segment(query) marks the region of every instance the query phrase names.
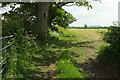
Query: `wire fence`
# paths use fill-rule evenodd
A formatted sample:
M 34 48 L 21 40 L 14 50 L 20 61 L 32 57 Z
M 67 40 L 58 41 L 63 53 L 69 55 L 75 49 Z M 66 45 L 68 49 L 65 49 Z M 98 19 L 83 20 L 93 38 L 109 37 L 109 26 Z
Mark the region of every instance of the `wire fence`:
M 1 54 L 0 59 L 0 65 L 1 67 L 0 72 L 1 76 L 0 77 L 3 78 L 5 77 L 5 75 L 9 68 L 8 66 L 9 60 L 11 56 L 12 53 L 9 52 L 7 55 L 4 51 L 8 51 L 6 50 L 8 49 L 14 44 L 12 43 L 8 44 L 3 46 L 4 43 L 8 41 L 6 40 L 10 40 L 8 39 L 13 37 L 13 35 L 10 36 L 0 37 L 0 41 L 2 42 L 1 46 L 2 46 L 0 50 L 0 56 Z

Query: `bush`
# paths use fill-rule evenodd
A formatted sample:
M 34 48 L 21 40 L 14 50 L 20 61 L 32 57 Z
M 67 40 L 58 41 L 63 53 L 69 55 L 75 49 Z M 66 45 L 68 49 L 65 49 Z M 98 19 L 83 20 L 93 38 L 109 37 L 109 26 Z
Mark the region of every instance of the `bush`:
M 8 70 L 5 75 L 5 78 L 25 78 L 30 75 L 27 74 L 29 74 L 29 70 L 33 68 L 35 66 L 33 65 L 32 64 L 32 58 L 35 53 L 39 49 L 36 40 L 35 42 L 36 38 L 33 34 L 28 34 L 26 30 L 25 29 L 22 24 L 19 23 L 21 22 L 15 21 L 10 21 L 8 22 L 3 22 L 3 36 L 6 36 L 13 35 L 13 36 L 12 40 L 10 40 L 7 42 L 5 43 L 13 43 L 13 44 L 5 53 L 5 54 L 10 53 L 11 53 L 12 56 L 10 57 L 9 62 L 8 69 L 6 70 Z
M 63 27 L 59 26 L 53 26 L 50 28 L 54 31 L 61 32 L 65 30 Z
M 104 40 L 111 45 L 107 46 L 102 46 L 101 50 L 98 52 L 100 54 L 98 56 L 100 60 L 106 61 L 107 62 L 111 64 L 116 68 L 120 68 L 120 27 L 111 26 L 108 30 L 108 31 L 105 35 Z
M 116 48 L 118 50 L 120 50 L 120 43 L 119 45 L 120 41 L 120 27 L 116 27 L 112 26 L 108 29 L 108 32 L 106 33 L 104 38 L 107 43 L 111 44 L 111 47 Z
M 9 65 L 10 63 L 9 68 L 6 74 L 6 78 L 25 78 L 30 75 L 28 75 L 29 73 L 29 69 L 31 69 L 35 66 L 33 65 L 32 64 L 32 57 L 35 53 L 39 49 L 37 43 L 35 41 L 35 37 L 31 35 L 30 35 L 25 34 L 24 36 L 24 29 L 22 28 L 18 30 L 21 31 L 16 34 L 14 34 L 14 38 L 12 39 L 11 43 L 15 43 L 11 46 L 11 49 L 7 49 L 9 50 L 6 52 L 11 52 L 12 55 L 10 59 L 9 58 L 9 62 L 10 60 Z

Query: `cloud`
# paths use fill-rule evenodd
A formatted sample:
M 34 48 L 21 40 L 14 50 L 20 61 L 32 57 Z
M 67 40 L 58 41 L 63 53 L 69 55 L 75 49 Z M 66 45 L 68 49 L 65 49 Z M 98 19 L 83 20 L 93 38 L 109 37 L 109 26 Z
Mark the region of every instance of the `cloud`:
M 72 15 L 78 19 L 76 22 L 75 22 L 71 24 L 71 26 L 80 25 L 78 26 L 83 26 L 84 24 L 93 25 L 103 25 L 103 26 L 107 25 L 111 25 L 113 21 L 117 21 L 118 19 L 118 1 L 120 0 L 102 0 L 101 4 L 100 2 L 96 2 L 92 1 L 91 4 L 93 5 L 93 9 L 89 10 L 86 9 L 88 8 L 82 7 L 73 6 L 71 7 L 63 7 L 64 9 L 72 14 L 74 14 Z
M 4 13 L 12 9 L 8 6 L 6 7 L 0 8 L 0 14 Z

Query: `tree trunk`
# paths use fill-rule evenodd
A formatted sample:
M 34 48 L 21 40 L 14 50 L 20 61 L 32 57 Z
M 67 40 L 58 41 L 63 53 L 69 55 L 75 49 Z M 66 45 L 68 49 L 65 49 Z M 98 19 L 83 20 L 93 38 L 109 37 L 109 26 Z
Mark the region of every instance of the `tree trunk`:
M 36 23 L 37 21 L 36 25 L 36 29 L 38 37 L 38 39 L 40 39 L 42 44 L 46 44 L 45 43 L 47 36 L 48 22 L 48 16 L 49 6 L 49 2 L 40 2 L 38 3 L 37 14 L 37 19 Z

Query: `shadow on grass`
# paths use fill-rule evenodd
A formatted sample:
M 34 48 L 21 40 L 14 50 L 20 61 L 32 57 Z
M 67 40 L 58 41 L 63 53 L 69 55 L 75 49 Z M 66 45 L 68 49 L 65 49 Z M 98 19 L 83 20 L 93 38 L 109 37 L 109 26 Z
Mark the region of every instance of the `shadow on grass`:
M 101 61 L 96 58 L 97 59 L 89 59 L 83 64 L 83 68 L 84 70 L 87 74 L 88 75 L 93 78 L 119 78 L 118 71 L 116 68 L 112 67 L 113 66 L 107 63 L 108 62 Z
M 86 41 L 74 43 L 73 44 L 72 40 L 60 40 L 57 38 L 51 38 L 53 39 L 49 40 L 48 45 L 49 46 L 47 46 L 43 49 L 40 50 L 35 54 L 40 55 L 42 56 L 40 57 L 35 57 L 34 55 L 33 60 L 35 62 L 35 66 L 37 67 L 35 70 L 31 71 L 32 76 L 30 77 L 35 79 L 46 78 L 52 78 L 56 76 L 57 75 L 55 70 L 51 70 L 47 69 L 49 68 L 51 64 L 55 64 L 58 59 L 59 56 L 55 54 L 58 52 L 60 53 L 63 51 L 61 50 L 54 51 L 52 50 L 48 50 L 47 47 L 57 48 L 60 49 L 62 48 L 67 49 L 73 47 L 85 47 L 94 48 L 91 46 L 87 46 L 89 45 L 83 46 L 85 44 L 93 43 L 93 41 Z M 80 56 L 71 52 L 72 55 L 76 57 L 78 56 L 78 57 Z M 40 69 L 44 69 L 43 71 Z M 53 45 L 55 46 L 52 46 Z
M 46 65 L 47 66 L 51 64 L 51 63 L 55 63 L 55 61 L 57 58 L 56 52 L 58 51 L 47 50 L 45 49 L 43 50 L 42 48 L 41 51 L 40 50 L 38 54 L 35 54 L 39 56 L 41 55 L 41 57 L 35 57 L 34 55 L 33 60 L 34 61 L 37 63 L 40 63 L 42 65 Z M 59 49 L 58 53 L 60 51 Z
M 36 55 L 38 55 L 36 58 L 34 55 L 33 60 L 33 61 L 36 67 L 36 69 L 32 70 L 30 74 L 31 74 L 30 78 L 34 79 L 49 78 L 49 79 L 54 77 L 56 74 L 55 70 L 51 70 L 54 69 L 55 69 L 55 65 L 54 65 L 56 61 L 57 57 L 55 54 L 56 53 L 52 51 L 48 51 L 44 49 L 45 50 L 43 50 L 38 54 Z M 39 56 L 40 54 L 41 56 L 40 58 Z M 52 69 L 50 69 L 51 66 Z
M 80 63 L 74 62 L 75 66 L 79 69 L 79 72 L 82 72 L 86 74 L 87 78 L 104 78 L 102 79 L 107 78 L 120 78 L 119 74 L 120 76 L 120 74 L 118 70 L 119 69 L 117 69 L 113 67 L 109 64 L 105 62 L 101 61 L 97 60 L 99 59 L 94 59 L 90 58 L 84 63 Z M 82 70 L 80 69 L 78 68 L 82 68 Z
M 48 41 L 49 45 L 53 45 L 54 44 L 53 48 L 62 48 L 67 49 L 73 47 L 82 47 L 95 48 L 92 46 L 86 45 L 84 44 L 89 44 L 95 42 L 93 41 L 84 41 L 75 43 L 71 42 L 74 40 L 60 40 L 57 38 L 53 37 L 50 41 L 49 43 Z
M 120 59 L 118 59 L 119 56 L 113 52 L 117 52 L 116 51 L 111 49 L 110 47 L 105 47 L 107 48 L 102 48 L 99 53 L 99 54 L 95 59 L 91 58 L 89 58 L 84 62 L 86 63 L 80 63 L 74 62 L 76 66 L 76 67 L 80 68 L 81 66 L 83 70 L 87 75 L 88 77 L 95 78 L 120 78 L 120 75 L 119 77 L 120 73 L 120 69 L 113 66 L 116 61 L 118 67 L 119 63 L 118 60 L 120 60 Z M 80 69 L 79 71 L 81 71 Z

